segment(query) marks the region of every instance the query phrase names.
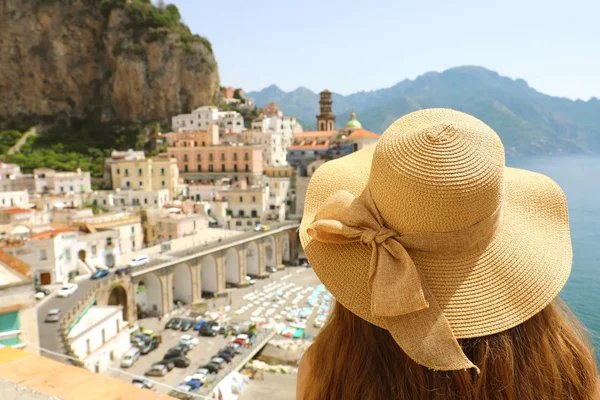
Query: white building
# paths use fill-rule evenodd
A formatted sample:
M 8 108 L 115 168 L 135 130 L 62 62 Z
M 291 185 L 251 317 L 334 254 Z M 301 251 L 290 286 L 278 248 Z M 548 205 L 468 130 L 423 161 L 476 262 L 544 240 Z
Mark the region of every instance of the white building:
M 125 190 L 117 189 L 113 191 L 111 190 L 95 191 L 89 194 L 87 201 L 88 204 L 98 207 L 104 207 L 109 209 L 114 208 L 125 208 L 129 207 L 138 208 L 162 208 L 170 201 L 169 189 L 147 190 Z
M 263 147 L 263 159 L 266 166 L 287 166 L 287 149 L 293 142 L 293 135 L 297 133 L 302 132 L 302 128 L 295 117 L 287 116 L 283 116 L 278 107 L 273 103 L 269 109 L 263 108 L 264 115 L 254 120 L 251 125 L 252 130 L 263 133 L 262 137 L 258 136 L 249 137 L 253 144 L 261 144 Z
M 122 357 L 131 346 L 128 325 L 123 319 L 123 312 L 121 306 L 92 306 L 72 329 L 67 337 L 76 356 L 84 363 L 86 368 L 96 372 L 104 372 L 108 366 L 118 365 Z
M 218 125 L 222 131 L 239 133 L 244 130 L 244 121 L 242 115 L 235 111 L 219 111 L 217 107 L 211 106 L 205 106 L 193 110 L 191 114 L 181 114 L 172 117 L 172 129 L 174 132 L 199 131 L 204 131 L 208 130 L 208 125 Z
M 79 227 L 84 228 L 90 227 L 97 231 L 114 231 L 118 233 L 118 248 L 121 255 L 139 250 L 143 247 L 143 230 L 140 215 L 129 212 L 115 212 L 96 215 L 91 217 L 86 217 L 73 219 L 72 224 Z
M 58 172 L 49 168 L 39 168 L 34 170 L 34 176 L 36 193 L 43 193 L 52 192 L 56 194 L 60 193 L 77 194 L 83 194 L 91 191 L 91 180 L 89 172 L 82 172 L 80 168 L 75 172 Z
M 20 191 L 6 191 L 0 192 L 0 207 L 18 207 L 29 208 L 29 196 L 26 190 Z
M 0 163 L 0 191 L 7 191 L 14 190 L 12 181 L 21 177 L 23 177 L 19 166 L 15 164 Z
M 113 267 L 117 264 L 119 253 L 119 234 L 115 231 L 102 231 L 90 233 L 81 232 L 71 228 L 63 228 L 43 232 L 32 235 L 27 241 L 5 248 L 5 252 L 10 254 L 29 264 L 34 282 L 43 284 L 60 283 L 66 281 L 70 275 L 78 274 L 82 275 L 91 274 L 99 268 Z
M 263 176 L 264 185 L 269 188 L 267 202 L 267 208 L 265 212 L 265 219 L 268 221 L 284 221 L 286 218 L 286 214 L 288 210 L 288 202 L 290 199 L 291 179 L 284 177 L 275 177 Z

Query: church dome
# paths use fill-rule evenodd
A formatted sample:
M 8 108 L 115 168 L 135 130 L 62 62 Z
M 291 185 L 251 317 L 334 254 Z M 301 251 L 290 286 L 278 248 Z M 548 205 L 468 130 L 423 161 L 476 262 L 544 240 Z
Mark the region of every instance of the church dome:
M 346 129 L 352 129 L 350 130 L 358 129 L 362 129 L 362 125 L 361 124 L 356 118 L 356 114 L 353 109 L 352 113 L 351 111 L 350 120 L 346 123 L 345 128 Z

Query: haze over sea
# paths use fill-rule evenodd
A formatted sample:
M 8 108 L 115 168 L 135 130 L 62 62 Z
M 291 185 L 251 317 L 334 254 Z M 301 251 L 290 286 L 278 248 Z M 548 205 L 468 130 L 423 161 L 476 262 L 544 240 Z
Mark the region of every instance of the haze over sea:
M 580 156 L 571 156 L 508 157 L 506 161 L 508 166 L 530 170 L 548 175 L 560 185 L 566 194 L 569 211 L 571 235 L 573 247 L 573 266 L 569 280 L 561 293 L 561 297 L 565 300 L 571 309 L 589 330 L 594 341 L 597 360 L 600 360 L 600 275 L 599 271 L 600 261 L 600 156 Z

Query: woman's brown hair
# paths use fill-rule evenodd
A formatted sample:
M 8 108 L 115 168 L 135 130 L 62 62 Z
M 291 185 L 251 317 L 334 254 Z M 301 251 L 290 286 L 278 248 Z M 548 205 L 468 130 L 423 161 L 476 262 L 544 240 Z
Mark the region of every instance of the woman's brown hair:
M 599 400 L 598 373 L 592 348 L 582 327 L 563 302 L 558 299 L 527 321 L 506 331 L 484 337 L 459 340 L 467 357 L 481 369 L 479 376 L 473 369 L 466 371 L 432 371 L 412 361 L 400 348 L 387 331 L 359 318 L 337 302 L 327 324 L 321 331 L 308 352 L 306 378 L 299 382 L 304 398 L 299 400 L 444 400 L 448 399 L 465 400 Z

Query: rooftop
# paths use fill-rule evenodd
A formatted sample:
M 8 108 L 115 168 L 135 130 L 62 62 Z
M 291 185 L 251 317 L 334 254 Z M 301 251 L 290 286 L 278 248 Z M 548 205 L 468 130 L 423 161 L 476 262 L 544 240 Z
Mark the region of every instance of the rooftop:
M 99 306 L 92 306 L 85 314 L 73 328 L 70 332 L 68 336 L 71 338 L 75 338 L 79 336 L 79 335 L 95 325 L 120 311 L 120 307 L 116 306 L 107 306 L 103 307 Z
M 1 211 L 5 214 L 12 214 L 27 213 L 32 211 L 31 209 L 19 208 L 12 208 L 3 210 Z
M 353 131 L 349 136 L 348 134 L 348 138 L 352 139 L 367 138 L 371 138 L 378 139 L 380 136 L 374 132 L 368 131 L 364 129 L 358 129 Z
M 0 270 L 8 269 L 8 273 L 12 273 L 18 280 L 31 279 L 31 273 L 30 266 L 26 263 L 15 257 L 7 253 L 0 251 Z M 1 276 L 0 278 L 0 285 L 3 284 Z M 15 283 L 13 282 L 6 282 L 9 283 Z
M 162 395 L 146 389 L 142 389 L 127 382 L 114 378 L 93 373 L 86 369 L 75 367 L 9 347 L 0 348 L 0 393 L 7 399 L 32 400 L 53 400 L 59 398 L 63 400 L 120 400 L 124 399 L 133 400 L 173 400 L 170 396 Z
M 42 240 L 52 238 L 59 234 L 63 233 L 76 232 L 71 228 L 57 228 L 59 229 L 54 229 L 42 232 L 33 235 L 28 239 L 33 240 Z
M 300 139 L 301 138 L 322 137 L 326 136 L 329 137 L 337 137 L 338 133 L 338 131 L 305 131 L 307 132 L 302 132 L 294 134 L 294 138 Z

